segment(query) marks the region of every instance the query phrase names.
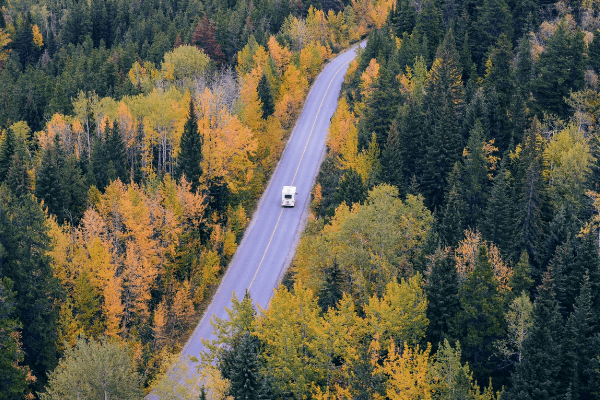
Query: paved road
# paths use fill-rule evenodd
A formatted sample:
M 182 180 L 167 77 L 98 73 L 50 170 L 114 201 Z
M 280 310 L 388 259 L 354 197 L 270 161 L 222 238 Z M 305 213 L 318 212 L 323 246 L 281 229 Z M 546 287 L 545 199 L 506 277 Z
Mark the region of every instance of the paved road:
M 204 348 L 200 338 L 214 339 L 210 322 L 213 315 L 223 319 L 227 317 L 225 307 L 231 308 L 232 291 L 241 299 L 248 287 L 254 302 L 263 308 L 267 308 L 270 299 L 283 273 L 295 251 L 307 212 L 310 199 L 310 193 L 324 153 L 327 132 L 331 118 L 337 106 L 339 93 L 348 64 L 355 56 L 355 48 L 338 56 L 327 65 L 317 78 L 311 89 L 303 110 L 292 133 L 285 150 L 267 188 L 261 198 L 257 209 L 249 226 L 207 311 L 183 349 L 182 356 L 198 356 Z M 297 187 L 296 206 L 292 208 L 281 208 L 281 194 L 282 186 L 292 185 Z M 148 398 L 158 398 L 152 395 Z

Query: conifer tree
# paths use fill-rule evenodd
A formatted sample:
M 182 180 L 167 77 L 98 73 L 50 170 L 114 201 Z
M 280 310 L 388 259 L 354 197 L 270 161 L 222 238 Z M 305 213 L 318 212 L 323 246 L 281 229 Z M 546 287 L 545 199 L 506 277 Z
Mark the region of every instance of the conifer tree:
M 3 251 L 0 255 L 1 277 L 10 279 L 14 284 L 12 291 L 16 292 L 14 318 L 22 322 L 21 338 L 24 355 L 23 364 L 28 365 L 37 380 L 32 386 L 34 390 L 41 390 L 46 380 L 46 374 L 56 366 L 57 358 L 57 322 L 58 316 L 57 301 L 62 294 L 58 279 L 54 277 L 48 253 L 50 249 L 49 227 L 46 221 L 46 215 L 33 195 L 27 195 L 17 199 L 5 185 L 0 185 L 0 247 Z
M 24 152 L 18 152 L 13 157 L 6 179 L 6 183 L 15 195 L 17 197 L 23 196 L 31 192 L 31 179 L 24 160 L 25 156 Z
M 257 88 L 258 95 L 260 99 L 262 106 L 262 118 L 266 120 L 269 116 L 273 114 L 275 107 L 270 85 L 265 74 L 263 74 L 260 79 Z
M 457 163 L 450 177 L 448 185 L 449 189 L 446 195 L 445 204 L 441 212 L 441 218 L 438 227 L 438 231 L 442 244 L 445 246 L 455 247 L 463 237 L 466 226 L 466 216 L 467 206 L 464 200 L 463 191 L 463 186 L 459 179 L 459 168 Z
M 359 128 L 359 148 L 364 148 L 368 147 L 368 141 L 371 137 L 372 133 L 376 133 L 377 143 L 382 150 L 385 147 L 387 140 L 390 127 L 393 120 L 397 114 L 398 104 L 400 99 L 399 86 L 393 72 L 390 67 L 391 61 L 386 64 L 382 62 L 379 70 L 379 74 L 373 86 L 373 93 L 367 100 L 363 118 L 360 119 Z
M 433 344 L 434 348 L 448 337 L 449 329 L 449 323 L 456 315 L 460 309 L 459 296 L 458 298 L 459 287 L 454 258 L 449 254 L 440 254 L 440 257 L 436 258 L 432 265 L 431 272 L 424 287 L 428 302 L 427 317 L 429 320 L 429 325 L 427 333 L 427 341 Z
M 555 297 L 554 286 L 551 271 L 544 274 L 542 285 L 538 289 L 538 296 L 534 302 L 533 315 L 533 325 L 529 334 L 523 344 L 523 362 L 517 365 L 515 371 L 512 375 L 512 387 L 507 390 L 506 395 L 508 399 L 554 400 L 563 399 L 567 388 L 560 388 L 563 351 L 562 339 L 563 335 L 563 323 Z
M 533 94 L 536 100 L 535 105 L 535 110 L 539 116 L 545 111 L 556 114 L 561 118 L 568 118 L 569 108 L 564 99 L 569 97 L 569 92 L 581 90 L 584 84 L 584 75 L 587 64 L 585 52 L 584 33 L 579 29 L 573 32 L 569 28 L 567 23 L 564 19 L 559 24 L 553 36 L 548 39 L 545 50 L 540 54 L 537 66 L 537 78 L 532 82 Z
M 403 175 L 404 165 L 402 157 L 402 152 L 404 144 L 400 142 L 400 136 L 397 125 L 397 120 L 394 120 L 391 126 L 386 144 L 382 152 L 381 159 L 381 165 L 382 169 L 381 174 L 381 180 L 398 188 L 401 194 L 405 194 L 407 183 Z
M 463 146 L 459 125 L 461 115 L 462 89 L 461 73 L 458 62 L 458 55 L 455 46 L 451 29 L 446 36 L 436 55 L 436 59 L 431 69 L 430 78 L 426 85 L 426 95 L 424 99 L 424 106 L 426 113 L 424 128 L 424 137 L 428 138 L 427 150 L 423 161 L 424 165 L 424 172 L 421 186 L 429 207 L 439 207 L 442 203 L 444 191 L 446 187 L 448 176 L 452 169 L 455 162 L 459 160 Z
M 442 43 L 444 32 L 443 15 L 438 2 L 433 0 L 426 0 L 421 3 L 421 10 L 417 15 L 415 29 L 426 34 L 427 36 L 427 54 L 421 54 L 431 60 L 434 57 L 437 48 Z
M 7 129 L 3 139 L 0 143 L 0 184 L 6 180 L 10 166 L 13 160 L 13 157 L 17 149 L 16 139 L 12 130 L 13 129 Z
M 335 308 L 338 302 L 342 299 L 343 291 L 344 276 L 337 259 L 335 259 L 330 267 L 326 267 L 323 271 L 324 277 L 323 283 L 318 294 L 318 304 L 325 313 L 330 308 Z
M 472 129 L 464 152 L 465 156 L 461 165 L 460 172 L 464 200 L 466 207 L 466 222 L 467 226 L 476 227 L 482 218 L 489 184 L 489 173 L 487 155 L 484 148 L 485 142 L 485 138 L 481 122 L 477 120 L 473 129 Z
M 537 265 L 541 257 L 540 245 L 544 239 L 544 235 L 546 200 L 545 188 L 542 178 L 543 165 L 542 160 L 542 149 L 541 126 L 538 120 L 534 119 L 530 128 L 526 133 L 518 164 L 518 170 L 515 176 L 515 189 L 516 219 L 513 242 L 513 258 L 519 257 L 523 250 L 527 250 L 531 262 Z
M 181 138 L 180 149 L 177 166 L 177 177 L 185 176 L 187 181 L 191 183 L 193 192 L 197 189 L 199 184 L 199 180 L 202 174 L 202 169 L 201 165 L 202 159 L 202 141 L 198 129 L 197 118 L 195 114 L 193 99 L 190 99 L 188 118 L 184 127 L 184 131 Z
M 94 138 L 90 159 L 89 166 L 93 175 L 93 182 L 89 182 L 95 185 L 101 192 L 110 184 L 109 175 L 109 171 L 110 157 L 107 151 L 106 141 L 110 134 L 110 128 L 108 122 L 105 128 L 104 135 L 99 135 Z
M 487 246 L 479 246 L 478 253 L 474 269 L 467 274 L 467 278 L 460 287 L 459 292 L 460 310 L 450 322 L 453 337 L 459 340 L 463 346 L 464 354 L 472 367 L 477 381 L 481 382 L 488 378 L 494 367 L 494 363 L 490 358 L 493 353 L 493 343 L 505 335 L 505 325 L 502 298 L 498 291 L 498 284 L 494 276 L 492 266 L 489 260 Z
M 514 226 L 512 209 L 511 204 L 510 173 L 505 167 L 507 158 L 504 158 L 500 165 L 500 169 L 496 175 L 493 183 L 484 213 L 484 217 L 481 226 L 481 231 L 484 238 L 496 244 L 505 256 L 510 254 L 512 247 L 512 227 Z
M 127 157 L 125 145 L 117 121 L 114 121 L 112 129 L 106 139 L 106 152 L 110 160 L 113 164 L 115 175 L 111 180 L 118 178 L 124 183 L 128 183 L 129 181 L 128 176 Z
M 252 400 L 259 400 L 262 387 L 259 359 L 257 338 L 246 331 L 241 337 L 238 344 L 231 350 L 233 354 L 231 355 L 232 359 L 231 368 L 224 377 L 230 380 L 231 384 L 229 392 L 235 399 Z
M 16 292 L 13 291 L 13 282 L 8 278 L 5 277 L 0 279 L 0 342 L 2 345 L 0 348 L 0 373 L 2 377 L 0 380 L 0 397 L 4 399 L 22 399 L 27 386 L 26 378 L 27 371 L 22 364 L 24 355 L 19 340 L 19 329 L 22 327 L 20 321 L 15 317 L 16 301 Z
M 508 42 L 512 42 L 513 35 L 512 18 L 509 6 L 505 0 L 484 0 L 477 8 L 477 21 L 475 31 L 476 35 L 473 48 L 474 61 L 479 65 L 485 65 L 485 56 L 489 48 L 495 44 L 498 39 L 504 34 Z
M 351 168 L 343 174 L 339 182 L 339 187 L 336 193 L 337 203 L 340 204 L 344 201 L 349 207 L 354 203 L 363 203 L 367 197 L 367 188 L 362 178 L 357 171 Z

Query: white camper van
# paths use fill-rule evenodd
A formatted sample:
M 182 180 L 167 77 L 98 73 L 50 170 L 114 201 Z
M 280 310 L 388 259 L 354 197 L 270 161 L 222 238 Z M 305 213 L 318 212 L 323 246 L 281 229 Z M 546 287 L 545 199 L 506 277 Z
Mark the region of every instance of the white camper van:
M 284 186 L 282 190 L 282 206 L 286 206 L 293 207 L 295 206 L 295 195 L 297 194 L 295 186 Z

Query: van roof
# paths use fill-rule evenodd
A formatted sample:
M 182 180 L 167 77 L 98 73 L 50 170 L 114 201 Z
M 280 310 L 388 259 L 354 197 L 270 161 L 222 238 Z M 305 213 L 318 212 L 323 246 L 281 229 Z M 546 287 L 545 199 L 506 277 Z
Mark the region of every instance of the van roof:
M 296 189 L 296 187 L 294 186 L 283 186 L 283 188 L 282 192 L 285 193 L 295 193 Z

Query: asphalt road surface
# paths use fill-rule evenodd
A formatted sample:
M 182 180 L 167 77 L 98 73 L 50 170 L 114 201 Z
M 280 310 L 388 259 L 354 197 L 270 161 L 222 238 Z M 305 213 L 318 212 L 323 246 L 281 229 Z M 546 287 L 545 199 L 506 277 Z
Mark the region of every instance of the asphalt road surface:
M 225 307 L 230 308 L 233 291 L 241 301 L 247 288 L 254 303 L 266 308 L 275 289 L 292 258 L 307 216 L 311 190 L 322 160 L 330 120 L 337 106 L 340 89 L 349 63 L 355 56 L 355 47 L 332 60 L 318 76 L 312 87 L 301 114 L 289 139 L 281 159 L 267 187 L 260 200 L 256 211 L 210 305 L 183 349 L 181 356 L 187 360 L 189 356 L 199 357 L 204 348 L 201 339 L 214 339 L 210 320 L 214 315 L 222 319 L 227 317 Z M 297 186 L 296 206 L 292 208 L 281 208 L 281 192 L 283 186 Z M 157 399 L 156 395 L 149 395 L 149 399 Z

